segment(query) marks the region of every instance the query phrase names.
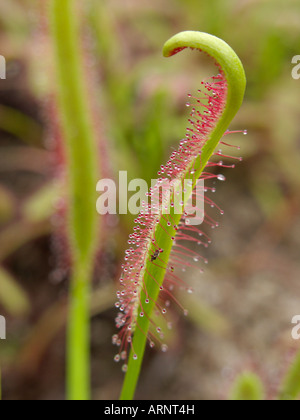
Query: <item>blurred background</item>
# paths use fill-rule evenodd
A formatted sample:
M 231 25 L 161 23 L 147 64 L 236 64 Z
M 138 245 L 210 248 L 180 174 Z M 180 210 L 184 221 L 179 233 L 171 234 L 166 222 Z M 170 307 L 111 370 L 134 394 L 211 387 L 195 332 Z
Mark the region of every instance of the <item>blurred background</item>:
M 292 78 L 292 57 L 300 54 L 300 0 L 130 0 L 85 0 L 82 4 L 82 45 L 78 53 L 85 54 L 87 79 L 92 88 L 101 143 L 105 144 L 108 157 L 107 174 L 117 180 L 119 170 L 129 170 L 130 177 L 151 180 L 186 133 L 188 110 L 184 105 L 188 94 L 197 92 L 202 79 L 215 74 L 215 67 L 205 56 L 187 51 L 167 61 L 161 54 L 163 43 L 178 31 L 197 30 L 211 33 L 227 41 L 239 55 L 244 65 L 248 81 L 245 102 L 230 128 L 248 131 L 248 136 L 233 134 L 228 141 L 240 146 L 244 160 L 234 169 L 223 169 L 227 181 L 218 185 L 214 199 L 226 213 L 220 220 L 221 227 L 213 233 L 213 243 L 204 253 L 210 262 L 202 276 L 191 270 L 186 274 L 186 282 L 196 290 L 188 302 L 185 294 L 178 297 L 189 309 L 188 319 L 174 309 L 172 313 L 176 327 L 167 339 L 170 351 L 165 354 L 148 349 L 136 398 L 144 399 L 205 399 L 226 398 L 236 375 L 247 368 L 257 372 L 267 386 L 268 398 L 273 398 L 279 383 L 300 343 L 291 339 L 291 318 L 300 312 L 300 258 L 300 196 L 300 81 Z M 55 118 L 51 99 L 54 91 L 51 58 L 51 42 L 47 30 L 47 20 L 38 0 L 0 0 L 0 54 L 6 57 L 8 79 L 0 81 L 0 314 L 7 318 L 7 341 L 0 341 L 3 393 L 4 399 L 39 400 L 65 398 L 65 335 L 68 268 L 60 259 L 62 243 L 55 233 L 56 199 L 58 195 L 58 185 L 51 146 L 55 130 Z M 132 229 L 132 217 L 121 217 L 113 220 L 105 219 L 111 231 L 98 253 L 92 300 L 92 374 L 93 395 L 94 399 L 117 399 L 120 391 L 123 375 L 119 366 L 113 362 L 114 350 L 110 338 L 115 332 L 115 292 L 128 235 Z

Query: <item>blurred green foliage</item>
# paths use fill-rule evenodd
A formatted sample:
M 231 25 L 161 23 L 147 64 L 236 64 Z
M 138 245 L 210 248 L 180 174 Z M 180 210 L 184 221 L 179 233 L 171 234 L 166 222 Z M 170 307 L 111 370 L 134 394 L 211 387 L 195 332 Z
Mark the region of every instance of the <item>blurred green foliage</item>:
M 244 200 L 236 203 L 236 195 L 225 195 L 222 205 L 236 215 L 238 205 L 239 217 L 227 218 L 229 233 L 236 229 L 237 243 L 232 238 L 220 243 L 224 251 L 223 260 L 218 253 L 214 260 L 218 278 L 243 279 L 257 269 L 263 282 L 268 275 L 285 292 L 295 293 L 300 272 L 299 262 L 300 112 L 300 82 L 291 79 L 292 57 L 300 53 L 300 4 L 298 0 L 213 0 L 209 1 L 189 0 L 148 1 L 144 0 L 87 0 L 82 3 L 83 43 L 87 64 L 87 79 L 92 86 L 91 93 L 98 112 L 99 135 L 107 143 L 108 175 L 118 180 L 118 170 L 129 170 L 129 178 L 155 179 L 160 165 L 165 162 L 171 150 L 185 134 L 187 111 L 184 106 L 188 92 L 195 93 L 203 77 L 209 77 L 215 70 L 209 61 L 189 52 L 174 61 L 161 58 L 161 48 L 166 39 L 182 30 L 199 30 L 211 33 L 226 40 L 239 54 L 246 70 L 248 85 L 245 102 L 233 125 L 233 129 L 248 129 L 248 138 L 234 137 L 231 141 L 240 144 L 244 162 L 228 177 L 231 185 Z M 35 328 L 38 319 L 53 307 L 64 291 L 64 284 L 49 285 L 48 277 L 56 267 L 51 261 L 50 246 L 44 252 L 38 241 L 51 235 L 51 219 L 55 210 L 53 203 L 58 188 L 51 163 L 52 149 L 51 140 L 55 133 L 51 108 L 52 83 L 49 40 L 41 1 L 10 0 L 0 2 L 0 54 L 7 58 L 8 79 L 0 82 L 0 265 L 0 279 L 6 286 L 0 289 L 0 313 L 8 317 L 13 340 L 1 343 L 0 354 L 4 359 L 5 370 L 16 377 L 14 384 L 24 380 L 24 364 L 17 362 L 25 347 L 27 353 L 36 348 L 28 338 Z M 117 276 L 132 219 L 123 216 L 105 241 L 98 281 Z M 207 333 L 233 330 L 228 316 L 221 318 L 220 309 L 214 311 L 202 296 L 204 306 L 192 304 L 192 321 L 196 328 L 203 328 Z M 100 344 L 102 357 L 110 357 L 110 336 L 113 329 L 113 312 L 103 329 L 112 328 Z M 115 395 L 115 381 L 105 395 L 103 382 L 100 397 Z M 12 384 L 7 394 L 27 397 Z M 54 327 L 43 348 L 44 353 L 57 331 Z M 279 331 L 289 331 L 289 321 L 280 321 Z M 47 316 L 43 329 L 51 331 L 51 317 Z M 281 349 L 284 353 L 292 344 L 288 338 Z M 107 261 L 115 266 L 114 270 L 102 268 Z M 231 335 L 229 339 L 238 345 L 240 339 Z M 108 309 L 99 303 L 98 314 Z M 292 310 L 286 305 L 282 313 L 289 314 Z M 225 250 L 233 257 L 224 261 Z M 225 292 L 226 299 L 237 292 Z M 22 321 L 16 319 L 19 313 L 24 314 Z M 252 221 L 251 216 L 255 211 L 258 218 Z M 116 373 L 112 381 L 122 380 Z M 247 214 L 249 199 L 252 206 Z M 231 309 L 237 302 L 227 304 Z M 61 390 L 53 395 L 61 397 Z M 58 384 L 53 380 L 53 389 Z

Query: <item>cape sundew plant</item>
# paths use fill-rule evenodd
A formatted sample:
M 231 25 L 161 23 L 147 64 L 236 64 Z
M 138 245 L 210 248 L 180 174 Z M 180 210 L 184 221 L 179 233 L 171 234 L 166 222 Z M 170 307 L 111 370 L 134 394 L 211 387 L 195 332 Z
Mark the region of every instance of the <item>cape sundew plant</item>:
M 189 248 L 189 244 L 209 246 L 210 238 L 191 218 L 189 208 L 191 201 L 201 200 L 222 212 L 205 194 L 207 188 L 196 188 L 199 180 L 217 179 L 224 180 L 223 176 L 210 172 L 209 168 L 225 166 L 223 160 L 209 161 L 214 153 L 222 159 L 226 156 L 220 151 L 214 152 L 220 142 L 224 145 L 229 145 L 221 139 L 227 132 L 229 125 L 242 103 L 246 84 L 244 69 L 238 57 L 228 44 L 214 36 L 204 33 L 187 31 L 180 33 L 169 40 L 164 47 L 164 57 L 170 57 L 187 48 L 204 52 L 213 58 L 218 68 L 218 74 L 203 82 L 198 96 L 194 98 L 190 95 L 192 103 L 187 104 L 192 109 L 186 136 L 180 143 L 178 150 L 173 152 L 167 164 L 161 167 L 158 183 L 148 193 L 150 203 L 144 202 L 142 211 L 135 221 L 136 225 L 128 241 L 130 246 L 126 253 L 125 262 L 122 267 L 121 286 L 117 293 L 118 299 L 116 305 L 120 312 L 115 320 L 120 332 L 113 337 L 113 343 L 119 347 L 119 351 L 114 360 L 123 362 L 123 370 L 126 374 L 121 399 L 133 399 L 147 340 L 152 347 L 159 342 L 163 351 L 167 351 L 167 346 L 163 342 L 163 333 L 165 328 L 172 328 L 167 319 L 167 310 L 172 299 L 181 306 L 171 291 L 177 285 L 184 285 L 188 292 L 192 292 L 177 275 L 178 268 L 196 266 L 199 261 L 208 262 L 197 252 Z M 206 213 L 203 222 L 213 229 L 219 225 Z M 162 188 L 165 184 L 170 185 L 170 190 Z M 157 320 L 157 313 L 161 314 L 161 321 Z M 188 310 L 182 308 L 186 316 Z

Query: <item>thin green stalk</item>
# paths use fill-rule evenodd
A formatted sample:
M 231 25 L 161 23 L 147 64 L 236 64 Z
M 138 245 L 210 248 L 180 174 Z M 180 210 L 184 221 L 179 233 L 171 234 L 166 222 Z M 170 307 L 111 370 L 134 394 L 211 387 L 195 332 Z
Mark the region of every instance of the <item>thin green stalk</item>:
M 217 62 L 225 76 L 227 83 L 227 101 L 223 111 L 215 126 L 211 131 L 202 150 L 201 158 L 192 162 L 182 179 L 189 179 L 191 170 L 195 171 L 194 180 L 194 187 L 223 135 L 242 103 L 246 85 L 246 80 L 243 66 L 234 51 L 223 41 L 211 35 L 204 33 L 187 31 L 179 34 L 169 40 L 164 47 L 164 56 L 169 57 L 186 48 L 191 48 L 206 52 Z M 139 301 L 143 302 L 150 297 L 150 301 L 147 305 L 139 306 L 136 311 L 138 320 L 135 328 L 133 342 L 127 370 L 121 394 L 121 400 L 129 400 L 133 398 L 139 377 L 149 330 L 151 316 L 163 284 L 166 271 L 151 262 L 151 256 L 155 251 L 155 245 L 149 245 L 146 266 L 143 272 L 143 278 L 139 282 L 145 286 L 141 288 Z M 149 244 L 154 237 L 156 242 L 163 250 L 160 259 L 160 266 L 167 268 L 173 244 L 172 236 L 176 237 L 177 229 L 168 227 L 166 218 L 162 216 L 157 225 L 153 237 L 149 239 Z M 183 214 L 174 214 L 171 208 L 170 219 L 178 226 Z M 145 312 L 143 317 L 139 316 L 140 312 Z M 175 191 L 171 200 L 174 200 Z M 169 235 L 165 234 L 167 230 Z
M 86 400 L 90 398 L 90 354 L 89 299 L 90 285 L 97 242 L 97 215 L 95 209 L 96 195 L 95 186 L 99 175 L 97 165 L 97 146 L 84 79 L 83 63 L 81 62 L 79 17 L 76 9 L 77 5 L 76 0 L 49 0 L 49 9 L 54 49 L 54 60 L 57 76 L 57 93 L 67 160 L 66 167 L 68 190 L 68 232 L 72 261 L 72 273 L 70 293 L 70 305 L 67 347 L 67 397 L 71 400 Z

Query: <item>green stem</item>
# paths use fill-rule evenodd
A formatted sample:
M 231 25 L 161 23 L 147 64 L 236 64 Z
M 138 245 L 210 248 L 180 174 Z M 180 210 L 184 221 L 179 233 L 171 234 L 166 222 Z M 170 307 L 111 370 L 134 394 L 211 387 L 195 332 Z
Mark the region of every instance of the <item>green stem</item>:
M 90 362 L 89 299 L 90 285 L 97 242 L 97 214 L 95 210 L 96 195 L 95 186 L 99 175 L 97 165 L 97 144 L 85 85 L 83 65 L 80 58 L 80 35 L 78 14 L 76 10 L 76 0 L 50 0 L 49 8 L 54 48 L 54 60 L 57 76 L 57 93 L 67 162 L 66 167 L 68 190 L 68 234 L 73 264 L 70 293 L 70 307 L 67 346 L 67 395 L 70 400 L 86 400 L 90 398 Z
M 169 57 L 186 48 L 191 48 L 206 52 L 215 60 L 224 74 L 227 82 L 227 101 L 223 111 L 218 121 L 208 137 L 202 151 L 200 160 L 194 161 L 183 176 L 182 180 L 190 178 L 190 169 L 195 169 L 195 185 L 223 135 L 242 103 L 246 85 L 246 79 L 243 67 L 238 57 L 231 47 L 222 40 L 206 33 L 188 31 L 176 35 L 165 44 L 163 52 L 165 57 Z M 144 317 L 138 317 L 137 326 L 135 330 L 128 367 L 121 394 L 121 400 L 131 400 L 134 395 L 140 372 L 147 340 L 147 336 L 150 324 L 150 319 L 164 281 L 165 272 L 150 261 L 155 249 L 154 245 L 149 245 L 146 267 L 141 281 L 145 286 L 141 291 L 140 302 L 144 302 L 147 297 L 144 290 L 148 292 L 151 301 L 146 308 L 139 306 L 136 313 L 145 312 Z M 167 220 L 162 216 L 153 236 L 164 251 L 160 258 L 160 266 L 168 266 L 173 243 L 170 237 L 176 236 L 176 230 L 167 226 Z M 171 218 L 177 226 L 183 215 L 171 213 Z M 133 357 L 134 353 L 138 357 L 135 361 Z M 171 236 L 166 235 L 167 230 Z

